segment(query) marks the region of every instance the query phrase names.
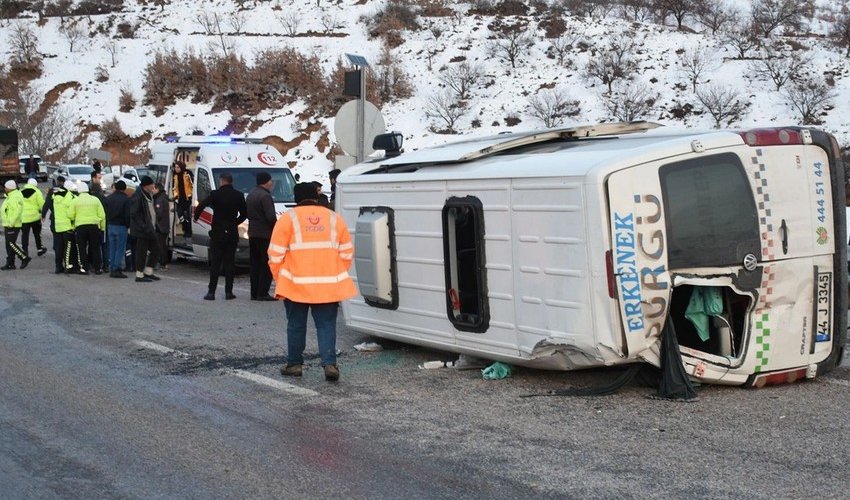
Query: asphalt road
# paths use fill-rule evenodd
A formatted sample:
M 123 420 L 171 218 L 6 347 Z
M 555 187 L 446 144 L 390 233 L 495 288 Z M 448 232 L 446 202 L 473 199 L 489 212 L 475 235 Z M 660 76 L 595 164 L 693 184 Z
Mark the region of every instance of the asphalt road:
M 0 274 L 0 498 L 279 498 L 334 496 L 345 498 L 723 498 L 847 498 L 850 494 L 850 422 L 850 367 L 847 363 L 827 377 L 795 385 L 758 390 L 722 387 L 704 387 L 696 404 L 649 400 L 650 389 L 631 386 L 612 396 L 593 398 L 519 396 L 558 388 L 602 384 L 617 373 L 605 370 L 561 374 L 520 369 L 509 379 L 485 382 L 478 371 L 420 370 L 416 366 L 427 360 L 454 359 L 451 355 L 362 336 L 340 327 L 340 383 L 324 382 L 313 335 L 307 345 L 307 370 L 303 379 L 285 380 L 278 373 L 284 354 L 283 304 L 249 302 L 247 275 L 238 276 L 235 301 L 204 302 L 206 266 L 185 261 L 172 264 L 159 283 L 139 283 L 100 276 L 52 275 L 52 252 L 34 260 L 28 268 Z M 381 353 L 359 353 L 352 345 L 373 339 L 386 347 Z

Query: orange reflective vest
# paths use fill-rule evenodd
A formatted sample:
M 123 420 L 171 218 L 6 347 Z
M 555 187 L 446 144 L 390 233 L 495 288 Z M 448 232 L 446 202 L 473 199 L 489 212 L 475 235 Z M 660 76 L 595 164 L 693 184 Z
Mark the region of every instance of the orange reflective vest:
M 275 295 L 296 302 L 313 304 L 339 302 L 357 295 L 355 286 L 348 273 L 353 257 L 353 246 L 348 228 L 340 216 L 323 206 L 308 204 L 295 207 L 281 216 L 274 227 L 268 251 L 270 269 L 276 281 Z

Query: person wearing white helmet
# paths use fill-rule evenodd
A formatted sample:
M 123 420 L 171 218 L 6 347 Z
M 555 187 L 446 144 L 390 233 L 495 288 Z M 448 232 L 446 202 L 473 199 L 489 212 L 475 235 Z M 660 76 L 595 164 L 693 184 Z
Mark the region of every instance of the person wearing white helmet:
M 74 228 L 73 220 L 70 216 L 70 207 L 79 191 L 78 184 L 70 180 L 65 180 L 64 187 L 67 191 L 63 201 L 63 205 L 61 211 L 67 225 L 63 223 L 63 227 L 67 228 L 63 234 L 64 248 L 64 257 L 63 261 L 66 274 L 76 274 L 80 272 L 83 267 L 80 259 L 76 241 L 76 235 Z
M 2 206 L 2 221 L 6 243 L 6 250 L 7 254 L 6 265 L 1 268 L 3 270 L 16 270 L 15 261 L 16 256 L 21 259 L 21 269 L 26 268 L 31 259 L 17 243 L 17 238 L 22 226 L 23 198 L 14 180 L 8 180 L 4 185 L 6 198 Z
M 24 252 L 28 254 L 30 233 L 32 233 L 36 246 L 38 255 L 42 256 L 47 252 L 47 248 L 43 246 L 41 235 L 42 229 L 41 212 L 45 202 L 43 194 L 38 187 L 36 178 L 30 178 L 24 186 L 20 188 L 23 199 L 22 230 L 22 247 Z
M 68 214 L 73 221 L 80 264 L 79 274 L 87 275 L 91 269 L 96 274 L 102 274 L 102 257 L 100 245 L 103 232 L 106 228 L 106 218 L 103 206 L 99 199 L 89 194 L 89 186 L 83 182 L 79 187 L 80 194 L 70 203 Z

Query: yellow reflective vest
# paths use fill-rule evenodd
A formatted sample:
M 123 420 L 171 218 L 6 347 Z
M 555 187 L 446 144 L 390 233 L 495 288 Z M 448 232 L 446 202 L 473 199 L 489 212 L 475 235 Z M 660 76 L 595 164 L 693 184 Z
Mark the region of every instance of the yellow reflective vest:
M 28 184 L 20 189 L 23 201 L 23 207 L 22 222 L 25 224 L 39 221 L 41 217 L 41 210 L 44 203 L 44 197 L 40 189 L 32 185 Z
M 275 280 L 275 295 L 295 302 L 316 304 L 338 302 L 355 296 L 357 292 L 354 283 L 348 273 L 353 257 L 353 246 L 348 228 L 342 218 L 332 211 L 318 204 L 305 204 L 293 208 L 280 217 L 274 227 L 268 251 L 270 269 Z
M 91 195 L 87 191 L 79 194 L 70 203 L 68 212 L 68 216 L 73 222 L 75 229 L 83 225 L 97 225 L 102 232 L 106 227 L 106 218 L 103 206 L 99 199 Z
M 6 198 L 3 203 L 2 208 L 2 224 L 4 228 L 18 228 L 22 227 L 23 198 L 19 190 L 16 189 L 6 193 Z

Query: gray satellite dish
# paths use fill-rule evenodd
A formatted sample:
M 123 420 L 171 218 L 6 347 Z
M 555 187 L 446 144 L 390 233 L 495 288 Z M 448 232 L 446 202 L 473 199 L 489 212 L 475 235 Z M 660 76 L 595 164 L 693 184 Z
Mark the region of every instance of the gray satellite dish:
M 358 100 L 353 100 L 344 104 L 339 110 L 335 118 L 334 127 L 337 142 L 348 155 L 357 155 L 357 110 Z M 365 103 L 364 155 L 369 155 L 375 151 L 372 147 L 373 138 L 386 131 L 386 125 L 379 109 L 367 100 Z

